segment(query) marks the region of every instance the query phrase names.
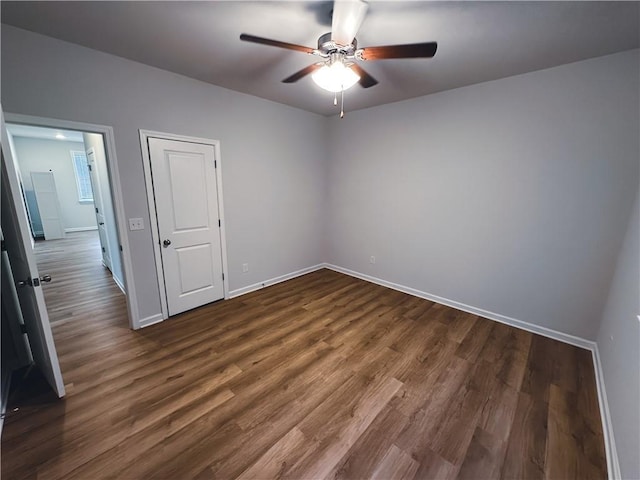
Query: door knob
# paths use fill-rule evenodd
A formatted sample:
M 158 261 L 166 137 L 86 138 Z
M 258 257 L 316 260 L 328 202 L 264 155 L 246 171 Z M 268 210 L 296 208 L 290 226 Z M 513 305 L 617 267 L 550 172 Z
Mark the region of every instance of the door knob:
M 48 283 L 51 282 L 52 278 L 50 275 L 44 275 L 40 277 L 40 281 L 44 283 Z
M 163 245 L 166 249 L 170 244 L 171 246 L 171 240 L 167 239 L 166 238 L 163 242 Z
M 99 225 L 103 225 L 106 223 L 103 222 L 99 222 Z

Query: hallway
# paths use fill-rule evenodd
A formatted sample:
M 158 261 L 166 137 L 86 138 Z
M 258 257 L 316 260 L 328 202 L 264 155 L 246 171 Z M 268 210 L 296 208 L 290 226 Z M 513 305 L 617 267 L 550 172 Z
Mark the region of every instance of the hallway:
M 37 241 L 35 247 L 36 259 L 40 275 L 50 275 L 53 280 L 49 283 L 42 283 L 43 289 L 64 381 L 68 391 L 73 388 L 73 370 L 92 361 L 107 348 L 112 348 L 118 339 L 130 333 L 125 296 L 113 279 L 110 271 L 102 263 L 98 231 L 69 232 L 64 239 L 57 240 Z

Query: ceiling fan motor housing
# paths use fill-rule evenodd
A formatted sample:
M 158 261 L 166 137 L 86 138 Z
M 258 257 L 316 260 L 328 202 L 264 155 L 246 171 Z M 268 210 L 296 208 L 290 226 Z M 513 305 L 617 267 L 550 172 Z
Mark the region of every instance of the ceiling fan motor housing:
M 339 45 L 333 41 L 331 32 L 329 32 L 319 37 L 318 42 L 318 53 L 324 57 L 329 57 L 335 53 L 339 53 L 348 58 L 354 58 L 357 48 L 357 41 L 355 37 L 350 45 Z

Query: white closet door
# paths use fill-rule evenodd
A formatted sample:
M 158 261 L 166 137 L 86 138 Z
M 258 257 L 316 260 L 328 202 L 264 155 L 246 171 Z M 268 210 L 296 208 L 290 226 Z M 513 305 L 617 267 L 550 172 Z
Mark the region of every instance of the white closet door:
M 36 198 L 44 232 L 45 240 L 64 238 L 65 235 L 54 177 L 52 172 L 31 172 L 32 183 Z
M 224 298 L 221 239 L 215 166 L 215 148 L 210 145 L 153 138 L 148 139 L 153 179 L 153 188 L 156 207 L 167 302 L 170 316 L 220 299 Z

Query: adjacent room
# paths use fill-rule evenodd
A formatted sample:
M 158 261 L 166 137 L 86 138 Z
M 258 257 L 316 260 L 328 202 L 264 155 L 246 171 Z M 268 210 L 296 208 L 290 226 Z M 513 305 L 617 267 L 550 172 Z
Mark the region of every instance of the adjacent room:
M 8 478 L 96 479 L 101 478 L 548 478 L 640 478 L 640 140 L 640 2 L 459 2 L 339 0 L 335 1 L 1 2 L 2 194 L 2 474 Z
M 111 198 L 111 190 L 102 137 L 97 134 L 12 124 L 7 124 L 10 145 L 17 167 L 21 193 L 25 201 L 30 235 L 33 241 L 39 271 L 56 278 L 56 282 L 43 286 L 51 322 L 63 321 L 70 311 L 77 310 L 80 306 L 108 296 L 119 297 L 124 293 L 124 287 L 116 221 Z

